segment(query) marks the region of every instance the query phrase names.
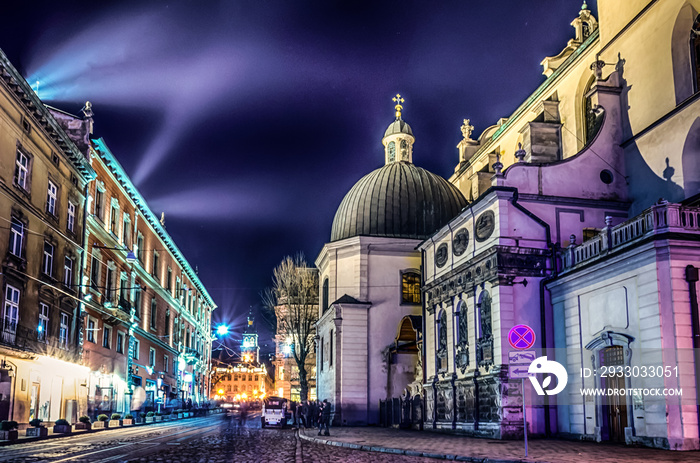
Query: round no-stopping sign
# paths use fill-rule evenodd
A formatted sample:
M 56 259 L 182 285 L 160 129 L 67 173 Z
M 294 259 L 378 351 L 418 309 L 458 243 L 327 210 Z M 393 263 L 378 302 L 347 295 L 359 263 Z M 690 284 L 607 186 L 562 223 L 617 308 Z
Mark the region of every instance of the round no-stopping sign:
M 536 338 L 534 330 L 530 327 L 526 325 L 516 325 L 508 332 L 508 340 L 510 345 L 515 349 L 522 350 L 531 348 L 534 344 Z

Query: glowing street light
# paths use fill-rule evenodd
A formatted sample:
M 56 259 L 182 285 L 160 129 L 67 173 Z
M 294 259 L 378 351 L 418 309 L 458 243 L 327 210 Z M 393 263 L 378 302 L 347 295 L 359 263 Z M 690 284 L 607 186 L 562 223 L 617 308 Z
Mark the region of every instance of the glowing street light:
M 224 394 L 224 390 L 222 389 L 220 389 L 217 391 L 219 395 L 223 395 Z
M 224 336 L 228 334 L 229 333 L 229 329 L 228 328 L 225 324 L 219 324 L 216 329 L 216 334 L 219 336 Z

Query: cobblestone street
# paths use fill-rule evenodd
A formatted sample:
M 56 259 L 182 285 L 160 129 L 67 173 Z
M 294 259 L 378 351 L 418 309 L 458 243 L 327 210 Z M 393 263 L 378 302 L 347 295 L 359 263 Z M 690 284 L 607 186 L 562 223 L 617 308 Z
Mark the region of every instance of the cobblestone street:
M 253 414 L 246 425 L 242 426 L 235 420 L 230 421 L 219 416 L 97 432 L 0 447 L 0 463 L 59 463 L 63 462 L 80 463 L 230 463 L 290 463 L 311 462 L 394 463 L 402 462 L 413 463 L 436 461 L 434 459 L 363 451 L 309 442 L 296 438 L 296 431 L 291 429 L 261 429 L 258 414 Z

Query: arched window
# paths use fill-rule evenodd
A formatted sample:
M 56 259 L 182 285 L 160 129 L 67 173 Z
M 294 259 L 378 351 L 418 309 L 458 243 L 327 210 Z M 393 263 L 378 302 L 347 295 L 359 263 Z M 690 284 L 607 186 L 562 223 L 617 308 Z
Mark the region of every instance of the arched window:
M 437 358 L 437 371 L 445 371 L 447 368 L 447 317 L 446 313 L 443 309 L 438 316 L 436 327 L 437 351 L 436 350 Z
M 388 145 L 388 162 L 394 162 L 396 157 L 396 146 L 394 141 L 391 141 Z
M 329 307 L 329 282 L 328 278 L 325 278 L 323 282 L 322 295 L 322 313 L 326 313 L 325 312 Z
M 458 339 L 459 344 L 468 344 L 468 323 L 467 306 L 464 302 L 460 302 L 459 309 Z
M 591 98 L 588 94 L 595 80 L 593 77 L 586 86 L 583 94 L 584 96 L 584 103 L 583 107 L 584 111 L 584 117 L 585 125 L 584 123 L 585 144 L 589 143 L 595 134 L 595 126 L 596 116 L 593 107 Z
M 420 285 L 420 275 L 415 272 L 407 272 L 402 274 L 402 303 L 411 304 L 421 304 Z
M 482 295 L 480 305 L 480 337 L 483 339 L 491 337 L 492 333 L 492 325 L 491 302 L 491 298 L 488 292 L 483 292 Z
M 401 151 L 401 160 L 408 160 L 408 144 L 406 140 L 401 140 L 401 145 L 400 143 Z
M 469 364 L 468 331 L 468 320 L 467 305 L 463 300 L 458 303 L 456 314 L 456 337 L 455 360 L 456 367 L 460 368 L 463 374 Z

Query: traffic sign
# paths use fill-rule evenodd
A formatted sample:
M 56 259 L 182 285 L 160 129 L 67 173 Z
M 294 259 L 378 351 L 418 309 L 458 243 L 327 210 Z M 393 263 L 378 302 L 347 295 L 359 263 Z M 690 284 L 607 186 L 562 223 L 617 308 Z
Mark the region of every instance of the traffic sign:
M 510 379 L 523 379 L 529 377 L 528 369 L 528 365 L 509 365 L 509 369 L 508 371 Z
M 536 359 L 536 352 L 533 350 L 527 350 L 523 351 L 509 351 L 509 365 L 525 364 L 529 365 L 531 363 Z
M 516 325 L 508 332 L 508 340 L 510 344 L 514 349 L 523 350 L 531 348 L 534 345 L 536 337 L 533 329 L 527 325 Z

